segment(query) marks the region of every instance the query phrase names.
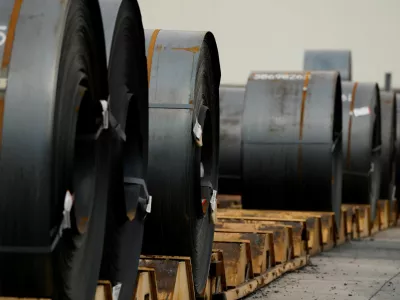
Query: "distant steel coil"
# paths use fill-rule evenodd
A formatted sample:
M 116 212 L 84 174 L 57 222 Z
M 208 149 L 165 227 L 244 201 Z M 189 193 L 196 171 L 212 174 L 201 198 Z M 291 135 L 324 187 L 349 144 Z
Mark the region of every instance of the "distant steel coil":
M 142 244 L 145 217 L 151 205 L 145 181 L 147 173 L 148 145 L 148 96 L 147 65 L 145 49 L 145 39 L 140 10 L 136 0 L 100 0 L 105 33 L 107 53 L 109 60 L 108 70 L 109 74 L 110 101 L 110 110 L 115 121 L 112 122 L 117 136 L 113 149 L 113 170 L 110 174 L 112 181 L 107 221 L 106 232 L 101 272 L 101 279 L 109 280 L 117 293 L 119 300 L 131 300 L 134 293 Z
M 104 238 L 104 228 L 109 190 L 109 175 L 111 168 L 111 131 L 106 129 L 107 102 L 108 90 L 104 34 L 98 1 L 13 0 L 0 2 L 0 61 L 1 147 L 0 152 L 0 296 L 40 298 L 86 300 L 94 298 L 98 279 Z
M 371 218 L 374 219 L 376 211 L 376 204 L 380 194 L 381 168 L 381 117 L 379 89 L 376 83 L 342 82 L 343 118 L 343 150 L 345 159 L 344 164 L 343 191 L 343 203 L 371 204 Z
M 397 121 L 396 112 L 396 100 L 394 92 L 381 91 L 380 94 L 381 105 L 382 147 L 381 155 L 382 161 L 382 173 L 380 191 L 380 198 L 383 199 L 393 200 L 395 197 L 395 186 L 396 158 L 396 119 Z
M 241 172 L 240 168 L 241 152 L 241 140 L 242 122 L 245 88 L 244 86 L 233 86 L 225 85 L 220 87 L 220 152 L 219 157 L 220 161 L 219 180 L 219 192 L 223 194 L 241 194 Z
M 143 249 L 144 254 L 191 256 L 195 291 L 199 295 L 204 291 L 209 269 L 213 238 L 214 226 L 212 220 L 215 216 L 216 202 L 216 194 L 218 186 L 219 120 L 219 93 L 220 71 L 218 51 L 214 36 L 209 32 L 197 32 L 158 30 L 145 30 L 148 66 L 150 122 L 148 186 L 153 197 L 152 212 L 146 221 Z
M 337 71 L 317 72 L 282 72 L 252 73 L 247 82 L 243 117 L 242 148 L 242 166 L 243 188 L 242 204 L 244 209 L 262 209 L 328 211 L 335 211 L 339 223 L 341 200 L 342 172 L 342 110 L 340 77 Z
M 352 81 L 352 58 L 350 50 L 306 50 L 304 56 L 304 70 L 335 70 L 339 72 L 342 80 L 347 81 Z

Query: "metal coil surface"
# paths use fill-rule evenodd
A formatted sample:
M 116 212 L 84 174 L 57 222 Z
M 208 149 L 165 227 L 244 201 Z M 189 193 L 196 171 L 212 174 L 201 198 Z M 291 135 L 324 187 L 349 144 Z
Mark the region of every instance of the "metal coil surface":
M 379 87 L 374 83 L 342 82 L 343 118 L 343 148 L 344 156 L 343 199 L 344 203 L 371 204 L 371 215 L 372 221 L 375 217 L 376 209 L 376 205 L 380 192 L 381 168 L 381 119 Z
M 212 221 L 215 211 L 211 207 L 215 207 L 215 193 L 218 189 L 219 117 L 219 95 L 220 69 L 218 52 L 214 36 L 209 32 L 194 32 L 159 30 L 145 30 L 148 66 L 149 86 L 149 116 L 150 120 L 149 139 L 149 156 L 148 179 L 149 191 L 153 197 L 152 212 L 146 221 L 142 254 L 190 256 L 193 267 L 193 276 L 196 294 L 201 294 L 205 287 L 209 269 L 213 238 L 214 226 Z
M 140 203 L 139 196 L 146 200 L 145 187 L 137 183 L 133 184 L 124 179 L 129 178 L 141 179 L 145 185 L 147 170 L 148 142 L 148 96 L 147 65 L 145 49 L 145 39 L 140 10 L 136 0 L 100 0 L 107 48 L 110 97 L 109 101 L 111 113 L 115 119 L 115 133 L 119 134 L 113 147 L 113 169 L 110 175 L 112 181 L 106 228 L 106 233 L 101 272 L 101 279 L 110 281 L 114 287 L 118 285 L 119 291 L 118 300 L 131 299 L 134 293 L 140 254 L 141 252 L 145 218 L 147 213 L 145 203 Z M 126 139 L 122 138 L 125 133 Z
M 243 117 L 242 146 L 242 169 L 243 187 L 242 206 L 247 209 L 267 209 L 290 210 L 333 211 L 340 217 L 342 170 L 342 141 L 341 137 L 342 125 L 342 110 L 340 76 L 337 72 L 282 72 L 252 73 L 247 82 Z
M 0 296 L 61 299 L 93 299 L 96 289 L 101 260 L 108 195 L 108 175 L 111 169 L 110 151 L 111 139 L 110 131 L 101 131 L 102 107 L 100 100 L 107 99 L 107 73 L 104 36 L 99 5 L 96 1 L 15 0 L 1 2 L 0 7 L 0 28 L 2 35 L 0 50 L 1 69 L 0 74 L 1 89 L 0 94 L 0 132 L 1 136 L 0 165 Z M 93 138 L 98 131 L 98 139 Z
M 304 70 L 335 70 L 339 72 L 342 80 L 347 81 L 352 81 L 352 58 L 350 50 L 306 50 L 304 54 Z
M 381 113 L 381 123 L 382 128 L 381 132 L 382 142 L 382 149 L 381 153 L 382 165 L 382 170 L 380 192 L 380 199 L 394 200 L 395 184 L 396 160 L 396 119 L 397 121 L 396 112 L 396 101 L 395 94 L 392 92 L 380 91 Z
M 235 86 L 223 85 L 220 89 L 220 150 L 219 157 L 220 161 L 219 178 L 219 192 L 222 194 L 241 194 L 241 172 L 240 168 L 241 152 L 241 134 L 243 107 L 244 102 L 245 86 Z

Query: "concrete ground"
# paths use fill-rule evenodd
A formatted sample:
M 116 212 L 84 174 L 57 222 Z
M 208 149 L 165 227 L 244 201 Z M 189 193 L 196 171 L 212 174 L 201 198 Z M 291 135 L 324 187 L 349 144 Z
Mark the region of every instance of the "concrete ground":
M 275 281 L 265 288 L 246 298 L 246 300 L 260 299 L 277 300 L 311 300 L 315 299 L 322 300 L 400 300 L 400 226 L 379 233 L 370 238 L 345 244 L 318 256 L 312 257 L 310 265 L 295 272 L 287 274 Z

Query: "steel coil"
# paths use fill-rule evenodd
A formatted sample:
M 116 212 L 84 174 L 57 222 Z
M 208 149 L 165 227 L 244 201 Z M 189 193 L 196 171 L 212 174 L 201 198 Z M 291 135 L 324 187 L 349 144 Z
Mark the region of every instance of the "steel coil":
M 219 157 L 220 161 L 219 180 L 219 192 L 223 194 L 241 194 L 241 172 L 240 168 L 241 150 L 241 134 L 243 107 L 244 102 L 245 86 L 232 86 L 226 85 L 220 87 L 220 152 Z
M 396 100 L 394 92 L 380 91 L 381 109 L 381 126 L 382 148 L 381 153 L 382 163 L 382 168 L 380 192 L 380 199 L 387 199 L 391 201 L 394 199 L 395 187 L 396 156 L 396 106 Z
M 100 278 L 110 281 L 119 300 L 131 299 L 134 292 L 139 261 L 142 245 L 144 222 L 147 212 L 149 198 L 145 181 L 147 173 L 148 145 L 148 97 L 147 64 L 145 50 L 145 39 L 140 10 L 136 0 L 100 0 L 105 33 L 108 62 L 110 98 L 109 103 L 114 122 L 115 132 L 118 136 L 114 145 L 111 191 L 107 220 L 106 234 Z
M 352 81 L 352 58 L 350 50 L 306 50 L 304 54 L 304 70 L 335 70 L 339 72 L 342 80 L 347 81 Z
M 381 166 L 380 156 L 381 152 L 381 119 L 379 87 L 374 83 L 342 82 L 343 118 L 343 150 L 345 154 L 343 184 L 343 203 L 371 204 L 371 218 L 375 219 L 376 205 L 380 192 Z
M 145 30 L 148 66 L 149 86 L 149 153 L 148 182 L 149 190 L 154 199 L 151 213 L 146 221 L 143 249 L 143 254 L 178 255 L 191 257 L 195 290 L 198 295 L 204 290 L 208 274 L 213 238 L 214 226 L 212 219 L 216 206 L 216 193 L 218 185 L 219 121 L 219 94 L 220 70 L 217 46 L 213 35 L 209 32 L 195 32 L 156 30 Z
M 0 295 L 18 297 L 85 300 L 94 298 L 101 261 L 109 186 L 108 177 L 111 167 L 110 153 L 112 136 L 109 130 L 105 130 L 106 100 L 108 95 L 105 44 L 100 9 L 97 1 L 14 0 L 1 2 L 0 7 L 0 26 L 2 38 L 0 44 L 1 70 L 0 77 L 1 131 L 0 193 Z
M 342 109 L 340 76 L 337 71 L 317 72 L 282 72 L 252 73 L 247 81 L 243 116 L 242 147 L 242 169 L 243 187 L 242 206 L 247 209 L 308 210 L 317 211 L 334 211 L 339 221 L 340 215 L 342 175 Z

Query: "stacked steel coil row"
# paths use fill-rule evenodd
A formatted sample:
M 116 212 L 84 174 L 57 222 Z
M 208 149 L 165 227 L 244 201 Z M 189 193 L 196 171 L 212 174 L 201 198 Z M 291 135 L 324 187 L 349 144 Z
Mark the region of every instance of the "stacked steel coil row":
M 218 90 L 220 77 L 218 52 L 215 40 L 211 32 L 144 31 L 137 0 L 64 1 L 36 0 L 28 1 L 17 0 L 0 4 L 0 21 L 1 35 L 0 54 L 2 66 L 0 75 L 1 131 L 0 189 L 2 193 L 0 208 L 0 296 L 93 300 L 98 279 L 110 280 L 119 299 L 133 299 L 140 253 L 191 256 L 196 293 L 202 292 L 208 274 L 214 227 L 216 192 L 218 188 L 219 104 Z M 176 76 L 170 76 L 173 68 Z

